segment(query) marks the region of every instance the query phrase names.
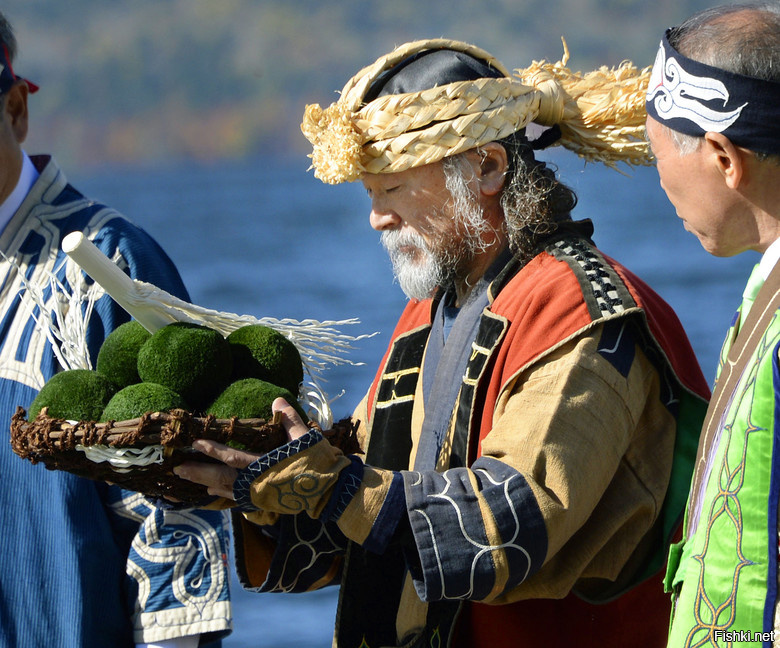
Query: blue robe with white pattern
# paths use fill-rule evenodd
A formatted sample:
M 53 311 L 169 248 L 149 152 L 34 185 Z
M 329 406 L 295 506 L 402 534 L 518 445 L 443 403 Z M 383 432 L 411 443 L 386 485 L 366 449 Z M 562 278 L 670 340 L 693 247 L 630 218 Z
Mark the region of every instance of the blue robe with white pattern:
M 26 462 L 15 456 L 7 439 L 0 452 L 0 512 L 0 647 L 117 648 L 195 634 L 207 635 L 204 639 L 219 639 L 231 626 L 226 559 L 227 528 L 223 514 L 215 511 L 171 511 L 158 509 L 140 495 Z M 19 276 L 22 272 L 30 285 L 48 285 L 47 272 L 54 271 L 70 290 L 74 281 L 91 283 L 61 251 L 62 237 L 73 231 L 83 231 L 102 251 L 132 277 L 151 283 L 185 300 L 188 294 L 171 260 L 148 234 L 112 209 L 87 199 L 69 185 L 56 163 L 48 157 L 32 158 L 41 175 L 0 236 L 0 251 L 14 263 L 0 256 L 0 416 L 7 431 L 17 405 L 27 409 L 43 384 L 60 369 L 48 341 L 30 313 L 36 310 Z M 130 317 L 106 295 L 98 299 L 86 334 L 93 364 L 105 335 Z M 47 304 L 58 296 L 46 292 Z

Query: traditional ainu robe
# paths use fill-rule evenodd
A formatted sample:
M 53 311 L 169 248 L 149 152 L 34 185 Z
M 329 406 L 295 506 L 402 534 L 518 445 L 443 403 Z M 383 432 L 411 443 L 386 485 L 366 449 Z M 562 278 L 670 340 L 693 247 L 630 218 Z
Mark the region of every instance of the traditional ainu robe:
M 674 597 L 674 615 L 670 635 L 670 646 L 768 646 L 780 644 L 780 631 L 772 644 L 770 633 L 780 627 L 776 620 L 778 565 L 778 504 L 780 489 L 780 461 L 778 457 L 780 390 L 780 266 L 776 266 L 761 289 L 746 319 L 740 309 L 724 343 L 715 389 L 703 430 L 686 515 L 684 539 L 671 550 L 666 583 Z
M 662 646 L 670 607 L 659 574 L 669 537 L 679 525 L 708 389 L 675 314 L 654 292 L 618 264 L 604 257 L 584 238 L 570 236 L 554 242 L 524 266 L 513 260 L 497 270 L 458 315 L 445 341 L 442 298 L 409 304 L 401 317 L 371 389 L 355 416 L 364 422 L 366 468 L 361 486 L 336 523 L 323 524 L 304 515 L 284 516 L 274 528 L 252 525 L 262 514 L 237 515 L 238 570 L 245 584 L 263 591 L 300 591 L 342 581 L 334 644 L 345 647 L 416 646 Z M 609 603 L 640 580 L 642 589 Z
M 131 648 L 134 644 L 202 634 L 205 640 L 227 634 L 231 627 L 228 574 L 224 558 L 227 548 L 227 522 L 217 511 L 169 511 L 158 508 L 138 494 L 20 460 L 6 440 L 0 453 L 2 536 L 0 543 L 0 646 L 78 648 Z M 14 264 L 0 257 L 0 415 L 7 431 L 17 406 L 28 408 L 40 387 L 60 369 L 45 332 L 34 320 L 39 310 L 22 282 L 45 287 L 47 309 L 63 296 L 47 287 L 52 273 L 70 291 L 80 289 L 83 295 L 91 281 L 60 250 L 63 236 L 81 230 L 110 258 L 130 275 L 186 299 L 187 292 L 174 265 L 156 242 L 144 231 L 112 209 L 82 196 L 67 180 L 55 160 L 42 156 L 32 158 L 41 174 L 0 235 L 0 249 Z M 97 300 L 86 334 L 93 367 L 104 337 L 130 316 L 106 295 Z

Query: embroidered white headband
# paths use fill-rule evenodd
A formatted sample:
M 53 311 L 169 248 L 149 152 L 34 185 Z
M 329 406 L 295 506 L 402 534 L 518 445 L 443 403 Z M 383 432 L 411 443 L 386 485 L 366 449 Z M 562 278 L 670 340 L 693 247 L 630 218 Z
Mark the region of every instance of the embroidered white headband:
M 780 129 L 776 127 L 777 111 L 780 104 L 780 84 L 737 74 L 698 62 L 683 56 L 668 43 L 668 29 L 659 47 L 651 75 L 646 98 L 646 113 L 673 130 L 699 138 L 707 132 L 723 133 L 735 144 L 756 152 L 780 155 Z

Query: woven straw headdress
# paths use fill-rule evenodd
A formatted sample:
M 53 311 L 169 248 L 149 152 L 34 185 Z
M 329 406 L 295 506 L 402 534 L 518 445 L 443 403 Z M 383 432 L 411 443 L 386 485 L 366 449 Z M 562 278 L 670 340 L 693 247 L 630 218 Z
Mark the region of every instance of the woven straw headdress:
M 587 74 L 573 73 L 566 67 L 568 51 L 564 40 L 564 58 L 557 63 L 533 62 L 528 68 L 515 70 L 514 78 L 500 62 L 482 49 L 462 42 L 445 39 L 433 39 L 406 43 L 358 72 L 343 88 L 339 100 L 325 109 L 315 104 L 306 107 L 301 129 L 313 146 L 311 157 L 316 177 L 329 184 L 358 180 L 364 173 L 393 173 L 435 162 L 447 157 L 505 137 L 533 122 L 546 126 L 558 125 L 561 131 L 560 143 L 590 161 L 599 161 L 613 167 L 619 162 L 638 165 L 650 163 L 650 156 L 644 136 L 645 109 L 644 104 L 650 68 L 639 70 L 629 61 L 610 69 L 603 67 Z M 449 49 L 462 52 L 487 63 L 506 76 L 454 82 L 418 92 L 380 96 L 364 105 L 364 96 L 378 77 L 416 53 L 438 49 Z

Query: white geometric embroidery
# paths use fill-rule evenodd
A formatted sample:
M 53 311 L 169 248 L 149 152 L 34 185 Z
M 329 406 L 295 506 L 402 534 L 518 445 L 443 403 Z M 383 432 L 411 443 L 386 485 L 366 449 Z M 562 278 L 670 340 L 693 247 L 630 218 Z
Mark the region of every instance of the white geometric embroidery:
M 33 389 L 40 389 L 45 381 L 41 367 L 44 355 L 53 352 L 62 368 L 91 368 L 83 333 L 92 305 L 105 293 L 98 284 L 87 282 L 79 267 L 69 259 L 65 262 L 64 285 L 56 285 L 55 280 L 62 267 L 62 257 L 56 253 L 59 229 L 44 217 L 29 220 L 17 233 L 15 242 L 26 239 L 33 227 L 41 244 L 35 253 L 45 252 L 46 256 L 30 267 L 30 256 L 19 253 L 9 259 L 0 252 L 0 312 L 8 313 L 19 307 L 21 315 L 12 319 L 12 324 L 0 349 L 0 377 L 19 382 Z M 90 222 L 88 232 L 96 231 L 117 216 L 105 208 Z M 127 267 L 125 259 L 115 255 L 113 260 L 123 269 Z M 72 211 L 85 208 L 86 201 L 73 203 Z M 40 309 L 37 316 L 42 325 L 34 325 L 36 318 L 33 313 Z M 47 339 L 53 346 L 47 349 Z
M 647 102 L 652 102 L 659 117 L 665 120 L 676 118 L 686 119 L 696 124 L 704 131 L 722 132 L 732 125 L 739 117 L 747 102 L 733 111 L 718 111 L 705 106 L 701 102 L 721 99 L 724 106 L 728 101 L 730 96 L 725 84 L 713 78 L 695 76 L 685 71 L 674 57 L 666 58 L 664 46 L 662 42 L 653 67 L 646 97 Z

